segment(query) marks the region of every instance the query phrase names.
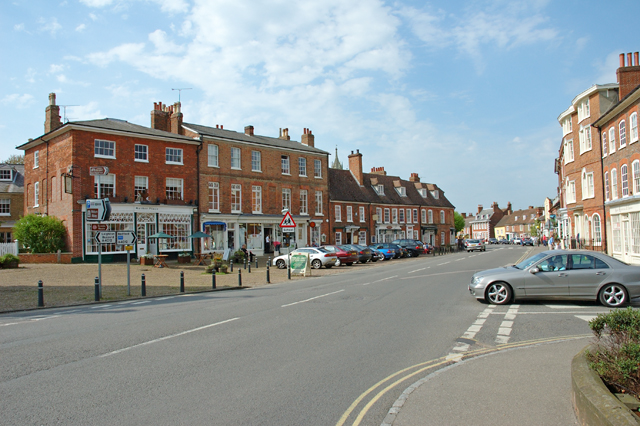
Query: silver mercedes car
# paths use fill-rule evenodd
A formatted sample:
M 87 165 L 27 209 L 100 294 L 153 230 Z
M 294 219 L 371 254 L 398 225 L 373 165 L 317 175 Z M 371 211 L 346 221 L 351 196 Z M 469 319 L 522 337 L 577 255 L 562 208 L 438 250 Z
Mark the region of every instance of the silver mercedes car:
M 563 299 L 596 300 L 608 307 L 619 307 L 628 304 L 631 299 L 640 297 L 640 267 L 632 266 L 601 253 L 581 250 L 552 250 L 539 253 L 517 264 L 483 271 L 474 274 L 468 288 L 472 296 L 493 304 L 507 304 L 518 299 Z

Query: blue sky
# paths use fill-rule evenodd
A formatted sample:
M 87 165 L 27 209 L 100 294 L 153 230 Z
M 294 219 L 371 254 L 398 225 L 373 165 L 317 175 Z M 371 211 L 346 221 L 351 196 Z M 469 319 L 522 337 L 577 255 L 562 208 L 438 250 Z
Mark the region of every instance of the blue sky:
M 423 182 L 437 183 L 460 212 L 474 212 L 479 203 L 487 207 L 495 200 L 504 208 L 509 200 L 515 209 L 542 204 L 545 197 L 556 196 L 557 179 L 552 167 L 562 138 L 557 116 L 569 107 L 572 98 L 592 85 L 615 82 L 619 54 L 640 50 L 637 26 L 627 17 L 640 15 L 639 1 L 609 1 L 606 6 L 598 1 L 512 1 L 439 1 L 313 0 L 307 1 L 181 0 L 7 0 L 0 5 L 1 64 L 0 69 L 0 161 L 17 152 L 14 147 L 43 134 L 44 112 L 50 92 L 56 92 L 58 105 L 66 105 L 66 118 L 71 121 L 111 117 L 149 126 L 153 101 L 171 104 L 179 99 L 175 88 L 192 88 L 181 92 L 184 121 L 242 131 L 246 125 L 254 125 L 256 134 L 277 137 L 279 129 L 287 127 L 292 138 L 299 141 L 305 127 L 315 134 L 316 146 L 333 154 L 337 145 L 340 160 L 346 165 L 349 152 L 361 150 L 365 172 L 382 165 L 389 174 L 406 178 L 417 172 Z

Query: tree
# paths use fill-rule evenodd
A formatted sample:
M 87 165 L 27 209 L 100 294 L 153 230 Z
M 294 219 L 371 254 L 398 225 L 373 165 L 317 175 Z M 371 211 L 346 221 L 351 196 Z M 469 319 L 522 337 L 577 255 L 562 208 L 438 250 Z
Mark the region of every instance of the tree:
M 456 234 L 463 230 L 465 226 L 465 220 L 459 212 L 454 211 L 454 225 L 456 232 Z
M 65 242 L 66 228 L 61 220 L 52 216 L 43 216 L 32 214 L 19 218 L 14 227 L 14 238 L 20 241 L 23 246 L 29 248 L 31 253 L 54 253 L 58 250 L 64 251 L 65 247 Z
M 24 155 L 11 154 L 4 162 L 4 163 L 9 164 L 24 164 Z

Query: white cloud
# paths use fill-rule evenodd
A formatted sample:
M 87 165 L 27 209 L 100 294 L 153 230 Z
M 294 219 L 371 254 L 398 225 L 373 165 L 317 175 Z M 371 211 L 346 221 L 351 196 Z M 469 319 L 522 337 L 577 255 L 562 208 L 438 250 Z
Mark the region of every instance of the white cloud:
M 78 25 L 75 29 L 76 32 L 82 32 L 86 29 L 86 25 L 85 24 L 82 24 Z
M 8 107 L 20 109 L 24 109 L 28 107 L 33 104 L 34 99 L 32 95 L 28 94 L 11 94 L 6 96 L 0 100 L 0 104 L 4 105 Z
M 65 66 L 60 64 L 51 64 L 49 68 L 49 73 L 51 73 L 53 74 L 62 72 L 64 70 Z
M 114 0 L 80 0 L 80 2 L 90 7 L 99 8 L 107 6 L 112 4 Z
M 623 51 L 615 51 L 608 54 L 604 60 L 597 60 L 594 62 L 594 66 L 597 76 L 594 83 L 599 84 L 613 83 L 617 82 L 616 70 L 619 66 L 619 54 Z
M 25 31 L 25 27 L 24 23 L 22 23 L 14 25 L 14 30 L 20 32 L 21 32 Z
M 37 21 L 40 25 L 40 30 L 48 32 L 55 36 L 55 35 L 58 31 L 62 29 L 62 26 L 58 23 L 57 18 L 51 18 L 47 19 L 43 18 L 41 18 Z
M 105 118 L 105 115 L 100 112 L 97 102 L 93 101 L 85 105 L 67 107 L 66 115 L 68 120 L 73 121 L 80 121 L 98 119 Z

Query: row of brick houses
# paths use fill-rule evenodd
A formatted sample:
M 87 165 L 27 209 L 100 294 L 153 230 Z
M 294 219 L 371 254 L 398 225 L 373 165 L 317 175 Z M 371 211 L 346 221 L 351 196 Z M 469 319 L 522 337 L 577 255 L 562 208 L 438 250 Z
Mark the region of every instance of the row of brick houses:
M 554 171 L 558 174 L 558 189 L 560 204 L 558 211 L 558 234 L 565 246 L 572 246 L 577 242 L 588 248 L 607 252 L 615 257 L 634 264 L 640 264 L 640 151 L 638 141 L 638 112 L 640 100 L 640 74 L 639 53 L 620 54 L 620 65 L 617 71 L 617 83 L 592 86 L 574 98 L 570 107 L 557 118 L 564 132 Z
M 149 128 L 116 119 L 105 119 L 62 123 L 53 92 L 45 112 L 45 134 L 18 147 L 25 152 L 24 177 L 24 215 L 33 213 L 60 217 L 68 230 L 67 246 L 76 261 L 93 261 L 97 254 L 96 231 L 86 219 L 86 199 L 96 198 L 98 193 L 110 199 L 112 210 L 107 226 L 110 231 L 135 231 L 138 237 L 136 254 L 159 253 L 174 255 L 184 251 L 207 252 L 238 249 L 243 245 L 258 256 L 273 251 L 275 243 L 284 239 L 279 226 L 284 210 L 288 210 L 296 220 L 295 245 L 300 246 L 353 242 L 363 244 L 400 238 L 418 238 L 439 246 L 450 244 L 454 241 L 453 214 L 454 208 L 437 185 L 421 183 L 416 172 L 407 180 L 385 175 L 384 168 L 373 168 L 370 174 L 362 172 L 362 153 L 349 155 L 349 170 L 329 169 L 329 153 L 315 147 L 313 132 L 305 128 L 299 142 L 292 140 L 286 127 L 277 138 L 254 134 L 254 126 L 246 126 L 243 133 L 216 127 L 183 122 L 180 103 L 169 106 L 155 102 Z M 124 255 L 123 247 L 103 244 L 101 248 L 106 260 Z M 107 176 L 90 176 L 90 167 L 109 167 Z M 188 236 L 201 230 L 213 237 L 194 240 Z M 159 232 L 170 234 L 173 238 L 148 238 Z
M 490 238 L 505 239 L 510 241 L 518 237 L 528 237 L 532 236 L 531 228 L 535 225 L 536 220 L 544 222 L 544 208 L 529 206 L 528 209 L 523 209 L 514 211 L 510 202 L 505 209 L 501 209 L 497 202 L 493 202 L 490 208 L 485 209 L 482 205 L 478 205 L 478 211 L 474 214 L 461 213 L 465 221 L 465 227 L 461 234 L 469 238 L 486 240 Z

